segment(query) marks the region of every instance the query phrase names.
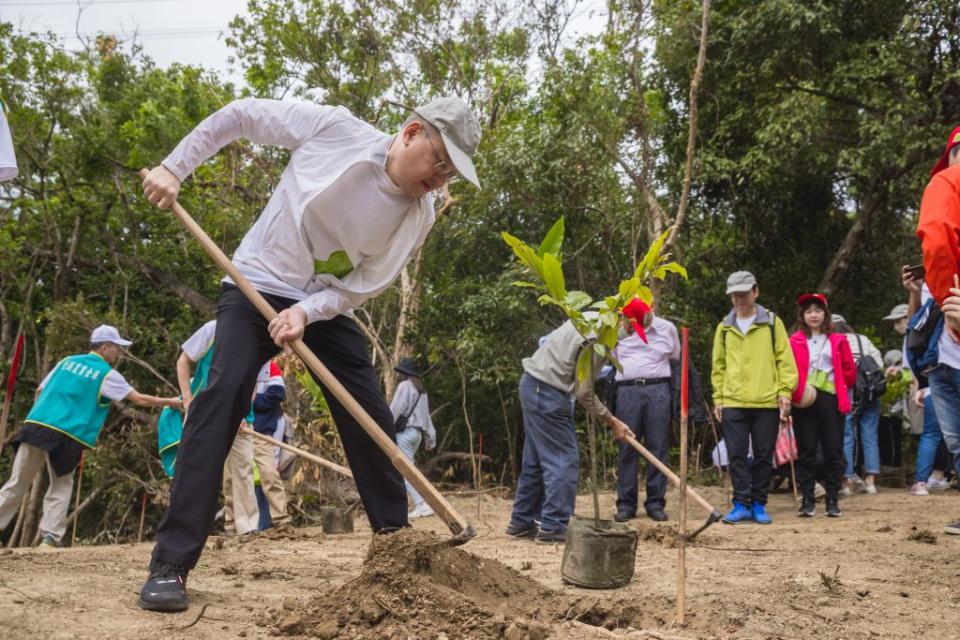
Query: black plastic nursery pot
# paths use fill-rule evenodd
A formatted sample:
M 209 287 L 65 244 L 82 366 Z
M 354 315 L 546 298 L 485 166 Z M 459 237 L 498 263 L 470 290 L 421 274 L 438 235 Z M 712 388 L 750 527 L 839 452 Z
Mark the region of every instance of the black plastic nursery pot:
M 630 582 L 634 573 L 637 542 L 637 530 L 629 524 L 606 520 L 574 516 L 569 523 L 561 568 L 561 575 L 564 581 L 578 587 L 601 589 L 621 588 Z
M 331 534 L 352 533 L 354 529 L 353 511 L 346 507 L 331 506 L 321 507 L 321 521 L 324 534 Z

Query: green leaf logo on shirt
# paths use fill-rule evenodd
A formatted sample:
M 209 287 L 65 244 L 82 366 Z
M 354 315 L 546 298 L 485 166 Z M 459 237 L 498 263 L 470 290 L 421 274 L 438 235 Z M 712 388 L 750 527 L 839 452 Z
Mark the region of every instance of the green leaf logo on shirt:
M 323 261 L 319 260 L 314 260 L 315 274 L 329 274 L 339 279 L 342 278 L 352 271 L 354 267 L 350 259 L 344 250 L 339 250 L 330 254 L 327 260 Z

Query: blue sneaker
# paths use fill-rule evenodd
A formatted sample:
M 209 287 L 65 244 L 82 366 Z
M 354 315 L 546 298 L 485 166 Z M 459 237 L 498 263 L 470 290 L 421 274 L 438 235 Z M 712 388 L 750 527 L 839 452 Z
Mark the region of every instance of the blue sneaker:
M 730 524 L 739 524 L 753 521 L 753 514 L 750 508 L 745 504 L 735 501 L 732 510 L 721 520 L 724 522 Z
M 758 524 L 772 524 L 772 518 L 767 513 L 764 504 L 754 502 L 752 506 L 752 512 L 753 520 Z

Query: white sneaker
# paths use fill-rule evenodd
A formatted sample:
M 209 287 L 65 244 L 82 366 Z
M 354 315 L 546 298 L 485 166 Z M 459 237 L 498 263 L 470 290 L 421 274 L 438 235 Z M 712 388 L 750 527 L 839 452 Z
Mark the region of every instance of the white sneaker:
M 945 479 L 936 479 L 930 478 L 927 483 L 927 487 L 928 491 L 944 491 L 950 487 L 950 482 Z
M 819 482 L 815 482 L 814 495 L 815 499 L 820 498 L 826 495 L 826 490 Z
M 928 496 L 929 494 L 927 483 L 921 482 L 915 482 L 911 487 L 909 491 L 910 494 L 916 496 Z
M 864 483 L 864 492 L 867 494 L 876 494 L 878 491 L 874 483 L 870 482 L 871 483 Z
M 852 496 L 853 493 L 850 488 L 846 481 L 842 486 L 838 492 L 839 496 L 846 497 Z
M 847 478 L 848 484 L 852 490 L 856 493 L 866 493 L 866 483 L 858 475 L 854 475 Z
M 434 511 L 432 509 L 428 504 L 424 503 L 420 503 L 413 508 L 408 514 L 408 519 L 412 519 L 422 517 L 428 517 L 434 515 Z

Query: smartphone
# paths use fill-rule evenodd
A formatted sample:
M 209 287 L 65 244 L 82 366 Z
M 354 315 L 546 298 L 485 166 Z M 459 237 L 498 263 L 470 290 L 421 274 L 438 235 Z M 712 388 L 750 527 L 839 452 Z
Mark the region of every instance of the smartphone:
M 922 264 L 914 266 L 907 267 L 907 271 L 910 275 L 912 279 L 922 281 L 925 276 L 925 267 Z

